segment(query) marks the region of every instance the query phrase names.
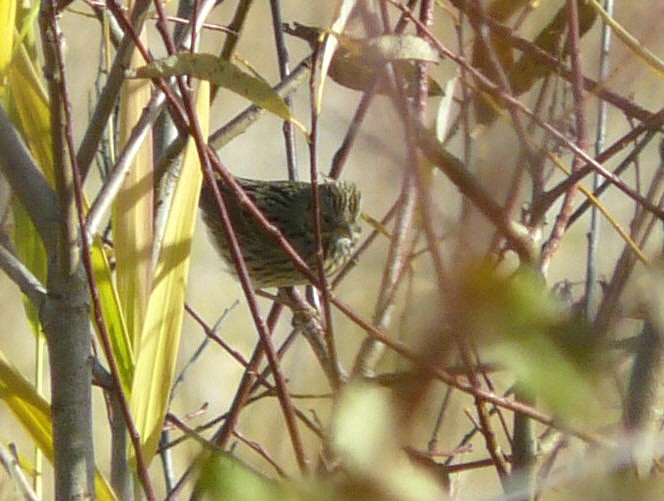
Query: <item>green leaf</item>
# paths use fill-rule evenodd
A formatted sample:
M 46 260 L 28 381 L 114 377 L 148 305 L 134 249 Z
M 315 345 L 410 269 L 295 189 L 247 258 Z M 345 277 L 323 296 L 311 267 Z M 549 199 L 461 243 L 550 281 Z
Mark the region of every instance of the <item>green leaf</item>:
M 125 395 L 130 395 L 134 368 L 134 358 L 130 339 L 117 291 L 112 280 L 110 266 L 100 237 L 96 237 L 91 248 L 90 255 L 100 301 L 102 313 L 106 326 L 113 353 Z
M 283 484 L 272 481 L 252 470 L 243 463 L 229 454 L 223 453 L 210 453 L 203 463 L 197 480 L 194 492 L 196 499 L 209 500 L 258 501 L 294 501 L 297 497 L 292 489 L 287 488 L 287 484 Z
M 441 483 L 430 472 L 413 462 L 404 451 L 403 444 L 405 430 L 401 429 L 398 419 L 399 412 L 395 405 L 394 396 L 383 388 L 363 383 L 354 383 L 345 387 L 337 403 L 331 433 L 330 441 L 338 458 L 342 462 L 345 478 L 337 482 L 336 491 L 348 493 L 340 499 L 387 499 L 407 501 L 446 499 Z
M 167 78 L 179 75 L 190 75 L 210 82 L 221 87 L 226 88 L 244 97 L 253 103 L 285 120 L 291 121 L 292 117 L 289 109 L 282 97 L 277 94 L 265 80 L 250 75 L 231 63 L 214 55 L 202 53 L 195 54 L 187 53 L 182 53 L 157 60 L 146 66 L 136 69 L 134 73 L 129 75 L 141 78 Z
M 463 325 L 464 334 L 474 335 L 482 341 L 481 345 L 497 358 L 502 365 L 513 372 L 521 387 L 540 401 L 558 416 L 568 420 L 581 416 L 587 417 L 597 409 L 595 378 L 599 352 L 586 325 L 578 319 L 566 313 L 546 289 L 543 281 L 534 271 L 525 268 L 508 277 L 502 276 L 486 265 L 468 269 L 463 275 L 459 304 L 459 316 Z

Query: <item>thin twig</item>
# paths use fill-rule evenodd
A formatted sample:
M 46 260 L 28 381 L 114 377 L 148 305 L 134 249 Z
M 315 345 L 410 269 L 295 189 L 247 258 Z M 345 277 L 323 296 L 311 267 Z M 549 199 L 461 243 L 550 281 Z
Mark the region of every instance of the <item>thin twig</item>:
M 600 230 L 598 210 L 594 205 L 591 210 L 588 237 L 588 251 L 586 263 L 586 277 L 584 301 L 584 313 L 587 320 L 592 321 L 595 305 L 595 299 L 597 288 L 597 254 Z M 598 80 L 603 81 L 608 77 L 611 36 L 611 29 L 605 21 L 602 26 L 601 44 Z M 599 155 L 603 148 L 605 139 L 608 114 L 608 104 L 601 99 L 598 103 L 598 112 L 595 143 L 595 156 Z M 595 196 L 600 188 L 600 176 L 595 172 L 592 180 L 593 192 Z M 605 0 L 605 9 L 609 15 L 613 15 L 614 0 Z M 568 225 L 572 224 L 572 218 L 578 213 L 578 209 L 569 218 Z
M 281 405 L 288 430 L 298 463 L 303 472 L 307 470 L 307 460 L 296 423 L 294 410 L 286 389 L 286 381 L 279 368 L 279 364 L 275 349 L 265 322 L 261 318 L 252 284 L 236 237 L 227 211 L 226 204 L 221 196 L 212 171 L 210 150 L 207 146 L 200 130 L 191 94 L 186 86 L 183 78 L 179 77 L 177 79 L 187 117 L 191 124 L 193 137 L 203 169 L 205 181 L 211 185 L 218 206 L 220 218 L 228 238 L 231 254 L 256 327 L 274 376 L 277 389 L 278 399 Z M 174 48 L 168 36 L 163 5 L 156 4 L 157 13 L 160 19 L 156 26 L 160 28 L 169 53 L 174 52 Z
M 134 50 L 135 30 L 141 30 L 149 10 L 152 0 L 138 0 L 134 5 L 130 21 L 127 21 L 122 12 L 111 1 L 107 4 L 109 11 L 114 14 L 125 35 L 117 51 L 104 88 L 90 119 L 82 141 L 77 152 L 77 160 L 83 180 L 86 178 L 107 124 L 115 106 L 124 78 L 125 69 L 128 65 Z M 129 25 L 132 29 L 128 29 Z
M 252 441 L 247 438 L 242 434 L 236 430 L 233 434 L 237 438 L 246 445 L 250 448 L 256 452 L 272 466 L 281 478 L 287 478 L 286 472 L 282 469 L 279 465 L 271 456 L 259 442 Z
M 567 5 L 569 16 L 569 31 L 570 51 L 573 71 L 572 88 L 573 93 L 576 125 L 576 141 L 579 150 L 585 151 L 587 147 L 587 122 L 584 107 L 583 80 L 580 42 L 578 6 L 576 0 L 568 0 Z M 573 209 L 574 200 L 577 192 L 579 182 L 568 185 L 563 202 L 548 240 L 543 246 L 540 258 L 540 269 L 545 276 L 552 257 L 559 247 Z M 581 168 L 581 158 L 575 154 L 572 166 L 572 174 Z
M 330 361 L 330 369 L 333 373 L 332 387 L 336 389 L 341 386 L 341 375 L 339 371 L 339 365 L 333 330 L 333 323 L 329 299 L 330 289 L 325 270 L 321 215 L 318 179 L 318 120 L 319 116 L 317 103 L 318 87 L 317 82 L 318 76 L 319 58 L 321 54 L 321 46 L 317 45 L 314 51 L 309 91 L 311 115 L 311 126 L 309 142 L 310 172 L 312 199 L 311 215 L 314 223 L 314 233 L 316 245 L 317 270 L 320 286 L 323 316 L 325 320 L 323 334 L 327 349 L 327 355 Z
M 495 94 L 511 108 L 528 116 L 553 138 L 583 160 L 587 164 L 577 170 L 577 176 L 573 176 L 567 181 L 576 183 L 582 177 L 592 171 L 598 172 L 633 200 L 639 203 L 659 218 L 664 220 L 664 210 L 656 206 L 644 197 L 628 186 L 625 182 L 605 168 L 598 160 L 593 158 L 571 141 L 560 131 L 537 116 L 525 105 L 508 94 L 504 93 L 497 85 L 473 67 L 467 61 L 453 53 L 441 44 L 431 32 L 425 28 L 428 39 L 439 52 L 442 57 L 446 57 L 458 64 L 464 66 L 477 82 L 489 92 Z M 649 114 L 645 121 L 641 126 L 640 132 L 664 122 L 664 109 L 654 114 Z M 626 139 L 633 136 L 629 134 L 622 138 L 620 144 L 616 143 L 616 147 L 623 145 Z M 419 21 L 410 14 L 411 19 L 420 27 Z M 400 9 L 405 9 L 399 4 L 395 4 Z M 389 0 L 392 4 L 393 0 Z
M 47 292 L 45 287 L 32 273 L 6 246 L 3 237 L 0 240 L 0 267 L 11 280 L 18 286 L 22 293 L 26 295 L 37 309 L 40 308 Z
M 283 81 L 287 79 L 290 73 L 289 66 L 289 56 L 287 47 L 285 41 L 281 11 L 281 4 L 280 0 L 270 0 L 271 14 L 279 67 L 280 79 Z M 283 121 L 283 132 L 286 151 L 288 179 L 294 181 L 298 180 L 298 174 L 295 137 L 295 130 L 293 124 L 289 121 Z M 291 100 L 290 96 L 286 96 L 284 100 L 289 109 L 291 109 Z

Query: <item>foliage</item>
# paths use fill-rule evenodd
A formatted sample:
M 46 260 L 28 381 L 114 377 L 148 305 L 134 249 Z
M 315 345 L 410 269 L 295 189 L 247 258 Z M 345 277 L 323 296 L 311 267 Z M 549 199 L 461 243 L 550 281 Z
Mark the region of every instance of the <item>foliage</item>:
M 177 23 L 160 5 L 137 0 L 126 12 L 114 3 L 0 1 L 0 184 L 11 186 L 12 197 L 0 208 L 0 264 L 38 348 L 34 359 L 13 360 L 12 332 L 0 334 L 0 409 L 17 426 L 3 432 L 3 443 L 27 433 L 17 462 L 27 474 L 40 479 L 39 457 L 25 459 L 33 444 L 54 467 L 54 486 L 28 485 L 7 467 L 24 497 L 132 499 L 137 491 L 151 500 L 191 492 L 195 499 L 339 500 L 347 499 L 607 498 L 610 485 L 621 497 L 655 497 L 661 483 L 659 426 L 653 409 L 660 403 L 658 376 L 663 350 L 661 243 L 664 173 L 654 140 L 663 123 L 659 48 L 649 30 L 657 26 L 651 5 L 616 10 L 595 0 L 569 2 L 180 2 Z M 255 291 L 256 268 L 265 265 L 249 256 L 244 230 L 260 235 L 261 246 L 279 257 L 290 278 L 273 281 L 275 269 L 264 270 L 264 286 L 310 283 L 304 291 L 290 287 Z M 196 228 L 199 203 L 233 273 L 225 274 Z M 94 84 L 74 63 L 100 59 L 91 113 L 82 113 L 80 82 L 86 90 Z M 51 380 L 49 397 L 22 372 L 31 363 L 40 377 L 45 371 L 40 351 L 47 342 Z M 353 212 L 340 222 L 347 235 L 330 240 L 331 217 Z M 104 396 L 93 434 L 91 390 Z M 101 34 L 102 58 L 82 27 Z M 154 457 L 162 456 L 164 489 Z M 341 196 L 326 196 L 329 187 L 341 187 Z M 296 185 L 299 204 L 287 205 Z

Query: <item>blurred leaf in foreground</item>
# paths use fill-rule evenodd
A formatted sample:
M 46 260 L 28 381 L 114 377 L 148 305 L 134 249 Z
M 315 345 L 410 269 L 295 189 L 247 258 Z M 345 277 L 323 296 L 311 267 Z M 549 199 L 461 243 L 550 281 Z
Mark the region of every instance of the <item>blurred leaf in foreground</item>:
M 564 4 L 550 22 L 542 29 L 534 41 L 535 45 L 552 56 L 558 58 L 569 53 L 569 44 L 563 35 L 567 33 L 569 21 L 569 13 L 567 4 Z M 529 90 L 539 80 L 554 72 L 555 68 L 550 65 L 545 64 L 536 59 L 529 54 L 524 53 L 509 70 L 510 87 L 514 95 L 520 95 Z M 593 25 L 597 17 L 597 12 L 588 1 L 578 0 L 579 34 L 582 38 Z
M 398 413 L 390 392 L 384 389 L 364 384 L 352 384 L 345 388 L 339 401 L 333 423 L 331 440 L 335 453 L 344 466 L 345 479 L 338 487 L 339 492 L 347 494 L 342 499 L 367 499 L 424 501 L 446 499 L 445 488 L 428 471 L 412 461 L 403 449 L 404 430 L 398 425 L 397 417 Z M 356 497 L 357 492 L 364 493 Z
M 194 491 L 194 498 L 204 500 L 262 501 L 291 501 L 297 499 L 294 494 L 287 489 L 285 485 L 269 479 L 259 474 L 228 453 L 215 453 L 209 454 L 202 464 Z
M 457 304 L 459 318 L 458 325 L 463 331 L 462 335 L 472 335 L 505 367 L 513 371 L 520 385 L 558 416 L 567 419 L 585 416 L 597 408 L 596 387 L 597 350 L 588 328 L 580 321 L 564 310 L 548 291 L 540 277 L 532 270 L 523 268 L 507 278 L 486 265 L 479 265 L 463 271 Z

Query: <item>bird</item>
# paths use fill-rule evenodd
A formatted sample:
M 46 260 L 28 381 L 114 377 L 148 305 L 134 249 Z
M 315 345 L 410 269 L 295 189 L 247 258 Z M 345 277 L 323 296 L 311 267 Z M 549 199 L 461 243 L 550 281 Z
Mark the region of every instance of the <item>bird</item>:
M 318 249 L 314 222 L 312 185 L 308 182 L 284 180 L 268 181 L 235 177 L 237 182 L 269 222 L 276 227 L 302 258 L 316 276 Z M 254 288 L 285 287 L 310 283 L 307 277 L 295 266 L 274 235 L 265 229 L 239 201 L 230 188 L 216 173 L 215 181 L 224 200 L 230 220 Z M 326 276 L 332 275 L 349 261 L 360 234 L 359 222 L 361 199 L 361 194 L 354 182 L 327 180 L 318 185 L 323 261 Z M 227 236 L 219 212 L 213 189 L 209 183 L 203 183 L 199 205 L 214 246 L 233 274 L 237 274 L 232 258 Z

